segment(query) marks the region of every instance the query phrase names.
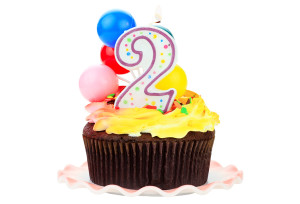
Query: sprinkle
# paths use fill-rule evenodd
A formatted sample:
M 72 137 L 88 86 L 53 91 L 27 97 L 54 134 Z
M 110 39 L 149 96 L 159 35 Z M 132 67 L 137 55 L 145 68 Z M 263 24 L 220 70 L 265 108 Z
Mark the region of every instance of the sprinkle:
M 153 73 L 154 74 L 156 74 L 155 70 Z
M 161 39 L 161 42 L 163 42 L 163 39 Z
M 138 91 L 141 89 L 138 87 L 136 87 L 135 90 Z
M 182 97 L 177 100 L 181 103 L 179 104 L 183 104 L 186 105 L 189 99 L 186 97 Z
M 161 102 L 163 102 L 162 98 L 160 101 Z
M 163 55 L 163 53 L 160 54 Z
M 119 106 L 116 106 L 115 108 L 116 110 L 120 109 Z
M 145 98 L 146 101 L 148 101 L 148 98 Z
M 160 105 L 160 109 L 161 108 L 164 106 Z
M 133 100 L 133 98 L 130 99 Z
M 111 94 L 106 97 L 108 98 L 112 98 L 116 95 L 115 94 Z
M 133 59 L 133 56 L 131 56 L 131 59 Z
M 178 104 L 178 101 L 174 101 L 174 104 L 176 108 L 181 109 L 182 109 L 182 107 L 179 102 Z
M 133 37 L 137 36 L 135 35 L 134 33 Z
M 152 105 L 154 106 L 156 103 L 155 101 L 152 101 L 151 104 Z
M 131 106 L 135 105 L 133 104 L 135 103 L 131 103 Z
M 126 47 L 129 45 L 125 44 Z
M 154 39 L 158 36 L 154 34 L 153 37 Z
M 142 108 L 153 109 L 157 109 L 157 107 L 155 106 L 147 105 Z
M 130 52 L 127 52 L 127 56 L 130 56 Z
M 126 100 L 124 100 L 123 103 L 126 104 L 129 102 Z
M 127 42 L 131 42 L 132 41 L 131 38 L 127 38 Z
M 161 59 L 161 63 L 165 63 L 165 62 L 164 58 L 162 61 Z
M 127 51 L 129 51 L 128 47 L 126 50 Z
M 184 107 L 181 108 L 181 113 L 185 113 L 184 114 L 188 115 L 188 112 L 186 108 Z
M 168 45 L 164 45 L 164 48 L 167 49 L 168 47 Z
M 149 32 L 149 35 L 151 35 L 151 32 Z
M 145 82 L 141 82 L 142 86 L 144 83 Z
M 167 55 L 171 56 L 171 53 L 170 53 Z
M 163 114 L 164 114 L 163 110 L 161 109 L 156 109 L 159 111 Z
M 173 103 L 170 110 L 173 111 L 177 108 L 176 107 L 174 103 Z
M 151 77 L 151 75 L 148 75 L 148 79 L 152 78 Z

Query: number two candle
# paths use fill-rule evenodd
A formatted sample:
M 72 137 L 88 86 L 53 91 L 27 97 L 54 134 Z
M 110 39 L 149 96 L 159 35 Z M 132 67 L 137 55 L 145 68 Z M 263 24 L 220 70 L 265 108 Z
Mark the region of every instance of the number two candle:
M 122 108 L 132 108 L 137 107 L 141 108 L 147 105 L 155 106 L 165 112 L 169 110 L 173 102 L 176 95 L 176 90 L 172 88 L 166 91 L 158 90 L 155 86 L 158 82 L 174 69 L 176 62 L 176 46 L 173 38 L 168 33 L 161 29 L 152 27 L 137 27 L 129 30 L 119 37 L 115 47 L 115 54 L 117 62 L 123 67 L 131 71 L 142 68 L 144 72 L 143 74 L 125 88 L 116 99 L 115 106 Z

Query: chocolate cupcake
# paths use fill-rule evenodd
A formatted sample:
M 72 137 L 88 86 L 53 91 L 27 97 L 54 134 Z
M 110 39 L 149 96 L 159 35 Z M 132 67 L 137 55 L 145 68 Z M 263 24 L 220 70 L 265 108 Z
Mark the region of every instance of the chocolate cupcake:
M 187 91 L 183 97 L 176 101 L 177 105 L 173 111 L 164 115 L 155 109 L 130 109 L 125 112 L 113 109 L 113 104 L 114 98 L 107 99 L 107 106 L 100 103 L 93 105 L 101 107 L 100 109 L 88 107 L 88 109 L 97 109 L 87 118 L 89 121 L 84 128 L 83 133 L 83 137 L 87 156 L 90 178 L 93 183 L 103 186 L 111 184 L 115 184 L 130 189 L 138 189 L 148 185 L 155 186 L 165 190 L 175 188 L 187 184 L 197 186 L 204 184 L 207 180 L 212 149 L 215 136 L 214 124 L 218 123 L 218 116 L 214 113 L 209 111 L 200 97 L 193 92 Z M 174 120 L 180 123 L 162 127 L 157 130 L 156 126 L 166 123 L 172 123 Z M 187 115 L 180 110 L 183 108 L 191 115 Z M 137 123 L 127 124 L 126 120 Z M 139 122 L 143 123 L 143 129 L 138 129 L 141 127 Z M 129 131 L 134 132 L 130 137 Z M 140 136 L 135 134 L 140 131 Z M 118 127 L 126 127 L 125 130 Z M 177 130 L 173 130 L 176 125 Z M 179 109 L 178 105 L 183 107 Z M 106 115 L 105 119 L 102 115 Z M 142 133 L 148 131 L 150 133 Z
M 178 187 L 187 184 L 198 186 L 205 184 L 207 180 L 215 131 L 199 132 L 190 132 L 184 137 L 180 139 L 170 138 L 163 138 L 153 137 L 148 133 L 143 133 L 138 137 L 132 137 L 125 134 L 120 135 L 114 134 L 108 134 L 104 131 L 93 131 L 94 124 L 88 123 L 85 127 L 83 133 L 83 137 L 86 150 L 90 178 L 93 183 L 103 186 L 111 184 L 115 184 L 130 189 L 138 189 L 149 185 L 158 187 L 164 190 Z

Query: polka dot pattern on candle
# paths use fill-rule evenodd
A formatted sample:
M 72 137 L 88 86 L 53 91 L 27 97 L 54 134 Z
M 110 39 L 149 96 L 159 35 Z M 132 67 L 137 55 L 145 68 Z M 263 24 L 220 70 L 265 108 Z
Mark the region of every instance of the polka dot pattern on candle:
M 142 63 L 149 63 L 136 66 L 141 69 L 144 68 L 141 76 L 132 83 L 132 86 L 128 86 L 123 90 L 124 94 L 122 96 L 122 103 L 118 103 L 120 96 L 116 100 L 116 105 L 122 108 L 143 107 L 147 104 L 154 106 L 166 112 L 166 106 L 170 107 L 169 102 L 175 99 L 171 98 L 176 91 L 172 90 L 172 95 L 162 94 L 168 91 L 158 90 L 155 86 L 159 81 L 160 77 L 166 76 L 166 69 L 173 69 L 175 65 L 175 55 L 173 56 L 173 51 L 175 54 L 175 45 L 173 39 L 169 34 L 162 30 L 151 27 L 142 27 L 140 28 L 134 28 L 123 34 L 124 38 L 118 42 L 119 56 L 118 63 L 120 59 L 124 61 L 124 67 L 134 71 L 134 66 L 131 67 L 131 64 Z M 151 58 L 155 58 L 154 63 L 150 69 L 148 67 L 150 66 Z M 158 96 L 154 95 L 150 95 L 147 93 L 163 93 Z M 150 53 L 156 53 L 154 56 Z M 155 52 L 152 51 L 154 47 Z M 142 60 L 139 58 L 142 56 Z M 173 66 L 170 66 L 171 62 Z M 124 102 L 126 99 L 127 103 Z

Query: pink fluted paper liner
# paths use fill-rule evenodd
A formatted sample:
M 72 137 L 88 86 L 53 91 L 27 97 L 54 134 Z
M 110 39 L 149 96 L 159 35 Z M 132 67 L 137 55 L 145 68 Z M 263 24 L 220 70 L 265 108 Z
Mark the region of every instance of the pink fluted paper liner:
M 108 193 L 112 193 L 127 196 L 152 195 L 165 196 L 174 196 L 178 195 L 194 193 L 201 194 L 205 194 L 214 189 L 227 189 L 231 188 L 234 184 L 238 184 L 242 182 L 243 178 L 243 172 L 232 165 L 222 167 L 219 163 L 215 161 L 211 161 L 209 173 L 208 177 L 208 181 L 203 185 L 198 187 L 190 185 L 184 185 L 174 189 L 168 190 L 162 190 L 159 188 L 152 186 L 147 186 L 142 188 L 138 190 L 134 190 L 123 188 L 119 186 L 115 185 L 100 186 L 92 183 L 89 177 L 87 162 L 78 167 L 72 165 L 68 165 L 62 170 L 58 172 L 58 181 L 62 183 L 66 183 L 68 187 L 73 188 L 87 188 L 92 192 L 97 194 Z

